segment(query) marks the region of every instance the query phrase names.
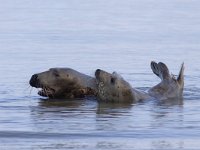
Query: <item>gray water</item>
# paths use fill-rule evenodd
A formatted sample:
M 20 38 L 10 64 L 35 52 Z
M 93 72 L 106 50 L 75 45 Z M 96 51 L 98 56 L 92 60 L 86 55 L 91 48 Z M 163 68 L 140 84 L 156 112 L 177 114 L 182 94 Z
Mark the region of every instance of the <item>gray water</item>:
M 17 0 L 0 0 L 0 150 L 10 149 L 23 150 L 31 149 L 35 150 L 54 149 L 64 150 L 69 149 L 81 150 L 108 149 L 138 149 L 199 149 L 200 145 L 200 67 L 200 27 L 200 1 L 196 0 L 108 0 Z M 37 90 L 30 88 L 28 83 L 32 74 L 46 70 L 53 67 L 70 67 L 93 77 L 95 69 L 100 68 L 111 72 L 116 70 L 134 87 L 144 91 L 157 84 L 160 80 L 150 70 L 150 60 L 161 61 L 166 63 L 173 74 L 178 74 L 181 62 L 185 62 L 185 86 L 183 100 L 161 101 L 152 100 L 130 105 L 110 104 L 97 103 L 96 98 L 89 98 L 78 100 L 46 100 L 37 95 Z

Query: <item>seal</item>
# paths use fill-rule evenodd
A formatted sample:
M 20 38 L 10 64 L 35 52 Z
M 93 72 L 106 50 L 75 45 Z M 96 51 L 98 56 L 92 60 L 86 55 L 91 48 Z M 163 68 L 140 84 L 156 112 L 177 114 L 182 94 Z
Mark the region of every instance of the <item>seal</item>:
M 52 98 L 67 98 L 71 99 L 76 98 L 82 98 L 88 95 L 95 95 L 96 91 L 96 79 L 92 77 L 79 72 L 70 68 L 52 68 L 47 71 L 39 73 L 32 75 L 31 80 L 30 78 L 29 84 L 33 87 L 37 88 L 41 88 L 41 90 L 37 93 L 41 96 Z
M 150 88 L 148 92 L 150 96 L 154 97 L 161 100 L 164 99 L 182 98 L 184 85 L 184 63 L 182 63 L 181 68 L 180 70 L 177 79 L 174 75 L 170 75 L 169 72 L 169 70 L 167 66 L 162 62 L 157 63 L 153 61 L 151 63 L 151 68 L 154 74 L 158 76 L 161 80 L 161 82 L 155 86 L 151 88 Z
M 147 99 L 149 98 L 148 94 L 141 92 L 131 87 L 131 85 L 126 81 L 120 75 L 115 72 L 111 73 L 113 74 L 107 72 L 103 70 L 97 69 L 95 72 L 96 82 L 97 80 L 97 96 L 100 101 L 109 102 L 128 103 L 137 102 L 141 100 Z

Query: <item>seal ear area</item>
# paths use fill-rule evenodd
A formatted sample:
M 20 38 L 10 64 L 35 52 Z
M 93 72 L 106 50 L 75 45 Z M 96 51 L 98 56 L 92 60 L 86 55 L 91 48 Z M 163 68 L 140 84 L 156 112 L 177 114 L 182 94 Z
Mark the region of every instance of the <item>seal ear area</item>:
M 122 96 L 130 96 L 132 94 L 132 90 L 130 89 L 126 89 L 122 91 Z
M 133 101 L 135 96 L 134 95 L 131 89 L 125 89 L 127 90 L 123 90 L 121 94 L 123 95 L 121 95 L 123 99 L 122 98 L 123 102 L 132 102 Z
M 179 85 L 183 87 L 184 85 L 184 72 L 185 66 L 184 68 L 184 63 L 182 63 L 181 68 L 179 72 L 179 74 L 177 78 L 177 83 L 178 81 Z

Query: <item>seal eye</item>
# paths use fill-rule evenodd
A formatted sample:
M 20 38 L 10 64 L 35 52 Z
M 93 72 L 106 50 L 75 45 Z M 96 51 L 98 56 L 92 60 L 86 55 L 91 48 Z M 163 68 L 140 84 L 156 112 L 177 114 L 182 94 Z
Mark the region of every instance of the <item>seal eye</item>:
M 113 84 L 115 83 L 115 78 L 111 77 L 111 82 L 110 80 L 111 84 Z

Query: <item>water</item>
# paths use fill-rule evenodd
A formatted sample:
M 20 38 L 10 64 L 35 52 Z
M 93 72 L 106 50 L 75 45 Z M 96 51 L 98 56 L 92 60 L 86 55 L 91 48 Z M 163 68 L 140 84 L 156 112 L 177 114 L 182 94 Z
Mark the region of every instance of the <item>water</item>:
M 21 150 L 34 149 L 38 150 L 51 149 L 74 149 L 78 150 L 111 149 L 199 149 L 200 131 L 200 119 L 199 114 L 200 98 L 200 71 L 199 67 L 200 61 L 200 46 L 199 42 L 200 36 L 200 12 L 199 8 L 200 2 L 196 0 L 170 0 L 166 1 L 146 0 L 128 0 L 124 1 L 116 0 L 83 0 L 55 0 L 22 0 L 18 1 L 10 0 L 5 1 L 0 0 L 0 71 L 0 150 L 14 149 Z M 94 71 L 98 68 L 110 71 L 118 71 L 132 86 L 142 90 L 147 90 L 160 81 L 151 71 L 150 66 L 150 60 L 163 61 L 168 65 L 172 73 L 178 74 L 180 64 L 184 61 L 186 67 L 184 97 L 183 101 L 146 101 L 141 103 L 129 105 L 109 104 L 98 104 L 94 98 L 70 101 L 52 100 L 45 100 L 37 94 L 37 90 L 29 87 L 28 82 L 32 74 L 46 70 L 52 67 L 70 67 L 86 74 L 94 76 Z

